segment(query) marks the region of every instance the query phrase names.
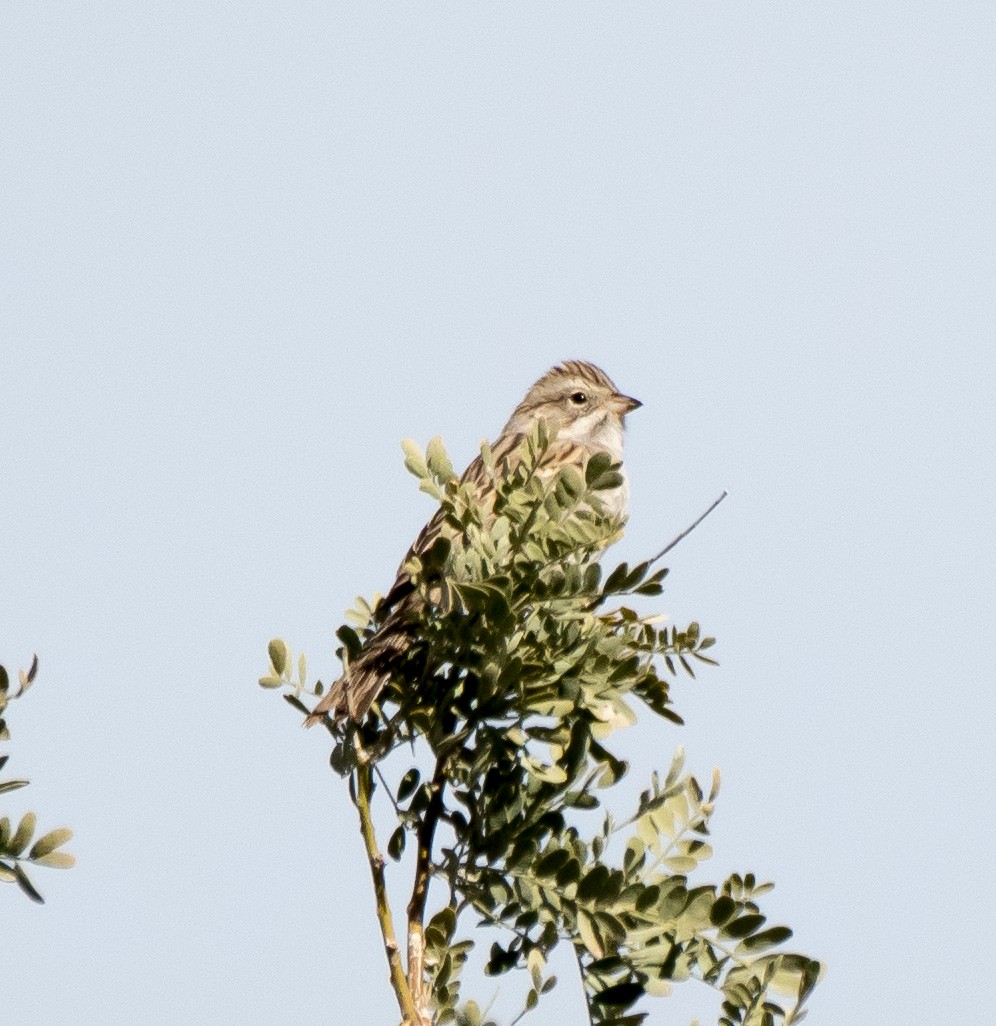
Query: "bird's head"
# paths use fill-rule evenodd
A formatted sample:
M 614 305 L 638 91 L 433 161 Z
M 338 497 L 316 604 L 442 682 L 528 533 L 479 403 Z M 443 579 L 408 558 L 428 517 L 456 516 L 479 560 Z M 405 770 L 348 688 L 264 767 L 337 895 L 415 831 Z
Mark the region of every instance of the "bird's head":
M 622 431 L 626 414 L 638 408 L 641 402 L 619 392 L 609 377 L 592 363 L 570 360 L 555 366 L 534 384 L 514 412 L 503 433 L 525 434 L 537 420 L 543 420 L 558 437 L 596 448 L 603 448 L 621 460 Z

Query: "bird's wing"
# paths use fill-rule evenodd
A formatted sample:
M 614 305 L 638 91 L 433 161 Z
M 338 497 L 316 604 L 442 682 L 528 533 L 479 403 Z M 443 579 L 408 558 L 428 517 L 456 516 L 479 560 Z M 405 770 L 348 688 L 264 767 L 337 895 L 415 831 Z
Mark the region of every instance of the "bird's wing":
M 398 570 L 396 579 L 391 589 L 382 601 L 381 610 L 391 611 L 414 590 L 406 565 L 412 557 L 424 554 L 442 533 L 445 523 L 444 509 L 440 507 L 424 526 L 405 556 Z M 508 474 L 518 460 L 517 454 L 523 435 L 518 434 L 500 437 L 492 450 L 496 467 L 501 474 Z M 491 484 L 489 474 L 482 458 L 479 454 L 467 467 L 460 479 L 461 484 L 472 483 L 482 495 Z
M 393 586 L 381 603 L 381 610 L 389 613 L 414 590 L 406 565 L 412 557 L 423 555 L 445 530 L 445 511 L 440 507 L 424 526 L 401 563 Z M 539 474 L 545 478 L 567 463 L 583 468 L 593 450 L 572 441 L 555 439 L 544 452 L 539 465 Z M 499 437 L 491 451 L 494 465 L 499 476 L 507 476 L 521 460 L 522 433 Z M 482 499 L 493 486 L 491 475 L 480 454 L 467 467 L 460 479 L 461 484 L 473 484 Z

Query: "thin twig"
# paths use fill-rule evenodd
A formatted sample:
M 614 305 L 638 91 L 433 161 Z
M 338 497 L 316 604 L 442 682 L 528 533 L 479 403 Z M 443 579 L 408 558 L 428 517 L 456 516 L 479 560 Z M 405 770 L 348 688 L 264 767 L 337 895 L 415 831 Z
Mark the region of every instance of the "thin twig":
M 728 491 L 724 489 L 720 496 L 689 526 L 681 532 L 673 539 L 658 553 L 648 562 L 648 567 L 654 564 L 672 549 L 704 520 L 728 495 Z
M 390 972 L 391 983 L 396 995 L 404 1023 L 419 1026 L 421 1019 L 415 1004 L 401 960 L 388 899 L 384 869 L 384 859 L 378 848 L 371 812 L 371 799 L 373 787 L 372 772 L 368 762 L 361 760 L 356 769 L 356 792 L 355 803 L 359 814 L 363 839 L 370 868 L 375 894 L 377 915 L 380 925 Z
M 586 985 L 586 976 L 582 960 L 581 952 L 576 941 L 572 946 L 578 970 L 583 993 L 586 1004 L 586 1009 L 589 1026 L 591 1026 L 594 1022 L 591 998 Z
M 391 803 L 396 815 L 400 818 L 401 812 L 399 805 L 394 796 L 385 778 L 378 765 L 374 764 L 373 770 Z

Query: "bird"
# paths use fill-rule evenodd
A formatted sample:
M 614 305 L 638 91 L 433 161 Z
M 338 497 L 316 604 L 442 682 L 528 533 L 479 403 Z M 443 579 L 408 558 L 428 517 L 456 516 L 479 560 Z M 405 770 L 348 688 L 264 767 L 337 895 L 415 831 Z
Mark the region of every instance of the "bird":
M 568 463 L 582 470 L 595 453 L 607 453 L 621 474 L 620 484 L 599 494 L 606 513 L 622 521 L 626 518 L 629 488 L 622 464 L 625 416 L 643 405 L 640 401 L 620 392 L 605 372 L 591 362 L 568 359 L 550 369 L 532 385 L 514 411 L 491 449 L 495 466 L 504 474 L 512 470 L 523 440 L 540 420 L 544 422 L 553 441 L 543 458 L 540 473 L 551 478 Z M 425 553 L 435 540 L 447 530 L 441 508 L 426 524 L 401 563 L 394 584 L 378 608 L 386 616 L 378 630 L 351 661 L 304 722 L 309 728 L 329 715 L 334 721 L 348 718 L 360 723 L 391 677 L 392 670 L 411 643 L 411 625 L 423 600 L 412 583 L 406 566 L 411 558 Z M 467 468 L 460 480 L 476 487 L 482 504 L 494 503 L 495 484 L 480 455 Z

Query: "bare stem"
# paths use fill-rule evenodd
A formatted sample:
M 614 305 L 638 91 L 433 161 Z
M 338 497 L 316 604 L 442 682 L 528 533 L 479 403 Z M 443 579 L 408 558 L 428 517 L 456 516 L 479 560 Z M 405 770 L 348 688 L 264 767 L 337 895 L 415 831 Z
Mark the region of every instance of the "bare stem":
M 648 565 L 653 565 L 673 548 L 685 537 L 689 534 L 713 511 L 728 494 L 727 490 L 724 489 L 720 496 L 689 526 L 681 532 L 674 538 L 658 553 L 650 560 Z
M 376 909 L 390 971 L 390 980 L 396 995 L 405 1026 L 421 1026 L 422 1020 L 413 998 L 400 956 L 388 899 L 384 869 L 384 859 L 378 848 L 371 812 L 371 800 L 373 788 L 372 771 L 369 763 L 361 758 L 356 770 L 356 791 L 355 802 L 359 815 L 362 835 L 370 868 L 376 900 Z

